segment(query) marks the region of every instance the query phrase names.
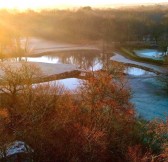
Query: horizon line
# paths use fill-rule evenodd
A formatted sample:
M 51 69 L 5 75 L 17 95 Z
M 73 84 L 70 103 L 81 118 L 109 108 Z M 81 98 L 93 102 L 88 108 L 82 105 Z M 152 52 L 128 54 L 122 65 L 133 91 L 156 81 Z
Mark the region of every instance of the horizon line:
M 146 2 L 148 3 L 123 3 L 125 4 L 121 3 L 115 3 L 100 5 L 82 5 L 78 6 L 72 5 L 59 5 L 58 7 L 58 5 L 42 7 L 43 6 L 39 7 L 29 7 L 22 9 L 18 7 L 9 8 L 7 7 L 0 7 L 0 10 L 11 10 L 24 11 L 28 10 L 39 11 L 47 9 L 47 10 L 51 9 L 52 11 L 52 9 L 65 10 L 73 10 L 82 8 L 86 7 L 90 7 L 94 9 L 111 9 L 109 8 L 113 9 L 123 7 L 139 7 L 145 5 L 145 6 L 162 5 L 168 5 L 168 2 L 162 2 L 156 3 L 150 2 L 152 3 Z

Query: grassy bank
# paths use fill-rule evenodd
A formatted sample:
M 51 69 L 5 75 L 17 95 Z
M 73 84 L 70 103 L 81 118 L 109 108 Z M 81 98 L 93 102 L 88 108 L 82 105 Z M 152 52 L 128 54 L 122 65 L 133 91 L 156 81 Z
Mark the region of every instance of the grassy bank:
M 121 47 L 123 48 L 120 48 L 120 50 L 122 54 L 123 55 L 127 58 L 140 62 L 143 62 L 151 64 L 159 65 L 163 65 L 164 63 L 164 61 L 162 60 L 155 60 L 148 58 L 140 57 L 134 54 L 134 53 L 131 49 L 125 48 Z

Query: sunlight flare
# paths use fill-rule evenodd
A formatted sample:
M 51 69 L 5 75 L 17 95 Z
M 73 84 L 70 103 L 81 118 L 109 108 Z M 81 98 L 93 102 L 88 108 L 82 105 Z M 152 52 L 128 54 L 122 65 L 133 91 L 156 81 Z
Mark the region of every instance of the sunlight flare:
M 43 0 L 36 0 L 38 1 L 31 0 L 27 1 L 19 0 L 0 0 L 0 8 L 15 9 L 20 9 L 22 10 L 30 8 L 32 9 L 45 8 L 51 8 L 55 7 L 59 8 L 76 7 L 85 6 L 102 7 L 109 5 L 117 5 L 130 4 L 155 3 L 159 3 L 164 1 L 162 0 L 142 0 L 139 2 L 138 2 L 135 0 L 126 0 L 128 1 L 122 0 L 118 0 L 117 2 L 113 0 L 103 0 L 105 1 L 99 0 L 94 1 L 86 0 L 80 0 L 82 1 L 76 0 L 70 0 L 72 1 L 66 0 L 61 0 L 63 1 L 57 0 L 47 0 L 49 1 Z

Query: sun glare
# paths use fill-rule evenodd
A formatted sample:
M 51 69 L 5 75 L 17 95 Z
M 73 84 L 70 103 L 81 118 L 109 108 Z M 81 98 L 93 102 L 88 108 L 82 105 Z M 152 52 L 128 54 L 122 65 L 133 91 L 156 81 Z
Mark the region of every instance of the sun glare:
M 134 3 L 132 4 L 145 3 L 158 3 L 164 1 L 162 0 L 142 0 L 139 2 L 136 1 L 138 0 L 126 0 L 128 1 L 122 0 L 116 0 L 118 1 L 112 0 L 98 0 L 94 1 L 88 0 L 60 0 L 62 1 L 58 0 L 30 0 L 26 1 L 20 0 L 0 0 L 0 8 L 16 9 L 20 9 L 22 10 L 30 8 L 34 9 L 43 8 L 56 7 L 61 8 L 65 6 L 68 7 L 69 5 L 69 7 L 89 6 L 95 6 L 93 7 L 100 6 L 98 7 L 110 4 L 129 4 Z

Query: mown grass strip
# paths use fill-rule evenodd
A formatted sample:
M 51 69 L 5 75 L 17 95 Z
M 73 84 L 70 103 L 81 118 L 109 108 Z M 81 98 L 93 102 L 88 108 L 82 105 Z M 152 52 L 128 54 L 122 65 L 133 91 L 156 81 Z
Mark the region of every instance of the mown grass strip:
M 121 54 L 130 59 L 140 62 L 148 63 L 158 65 L 163 65 L 164 63 L 164 61 L 162 60 L 155 60 L 148 58 L 140 57 L 134 54 L 134 52 L 128 49 L 124 48 L 120 48 Z

